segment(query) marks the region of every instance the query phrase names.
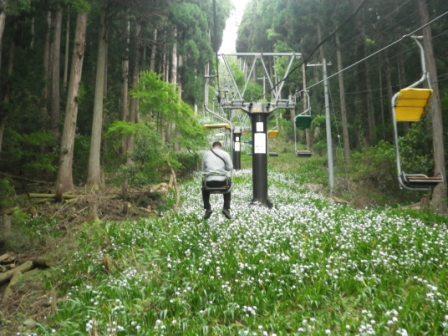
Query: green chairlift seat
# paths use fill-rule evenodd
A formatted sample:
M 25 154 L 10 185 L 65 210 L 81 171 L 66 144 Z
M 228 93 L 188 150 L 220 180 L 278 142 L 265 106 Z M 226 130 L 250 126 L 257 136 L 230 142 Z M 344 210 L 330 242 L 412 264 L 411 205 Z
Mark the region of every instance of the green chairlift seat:
M 303 130 L 309 129 L 311 127 L 312 119 L 313 119 L 311 115 L 300 115 L 296 116 L 296 121 L 295 119 L 296 126 L 298 129 Z
M 296 152 L 296 156 L 299 157 L 308 158 L 312 157 L 312 152 L 309 150 L 299 150 Z

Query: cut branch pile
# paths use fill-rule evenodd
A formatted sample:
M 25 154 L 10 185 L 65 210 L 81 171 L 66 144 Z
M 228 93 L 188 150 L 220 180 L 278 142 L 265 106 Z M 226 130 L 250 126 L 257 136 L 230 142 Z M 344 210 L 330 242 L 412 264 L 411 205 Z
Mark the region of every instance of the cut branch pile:
M 70 194 L 64 194 L 63 202 L 55 202 L 55 194 L 51 193 L 28 193 L 25 198 L 26 202 L 22 210 L 30 214 L 34 217 L 47 217 L 58 222 L 58 227 L 63 230 L 67 230 L 71 226 L 99 219 L 104 221 L 111 220 L 118 220 L 135 219 L 155 215 L 157 215 L 157 209 L 165 204 L 167 195 L 171 189 L 177 189 L 177 181 L 173 181 L 173 175 L 170 183 L 162 183 L 136 188 L 129 188 L 125 194 L 118 188 L 111 188 L 103 189 L 94 193 L 90 193 L 86 190 L 82 188 L 75 190 Z
M 5 303 L 12 293 L 13 288 L 19 281 L 21 276 L 25 273 L 33 269 L 38 268 L 43 269 L 49 267 L 48 263 L 44 260 L 37 260 L 39 259 L 25 261 L 20 264 L 16 256 L 10 253 L 6 253 L 0 256 L 0 268 L 2 271 L 0 274 L 0 286 L 7 285 L 3 293 L 2 303 Z

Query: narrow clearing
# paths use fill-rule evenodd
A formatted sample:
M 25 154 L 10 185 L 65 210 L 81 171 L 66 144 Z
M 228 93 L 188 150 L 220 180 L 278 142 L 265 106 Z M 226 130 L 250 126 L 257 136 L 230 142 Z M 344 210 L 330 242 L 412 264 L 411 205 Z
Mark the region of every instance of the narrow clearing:
M 48 327 L 40 327 L 37 334 L 84 335 L 284 335 L 289 334 L 412 335 L 425 333 L 441 335 L 448 332 L 448 237 L 446 224 L 429 224 L 391 210 L 358 210 L 328 202 L 323 196 L 299 189 L 291 178 L 277 173 L 270 173 L 270 196 L 275 205 L 273 210 L 249 205 L 251 197 L 251 179 L 250 170 L 237 173 L 231 208 L 236 219 L 228 222 L 221 213 L 221 196 L 211 196 L 215 211 L 208 223 L 203 222 L 198 180 L 187 183 L 182 188 L 184 203 L 179 215 L 168 213 L 164 218 L 116 223 L 96 224 L 86 228 L 79 243 L 80 249 L 68 265 L 55 271 L 61 282 L 66 284 L 68 293 L 56 316 L 50 319 Z

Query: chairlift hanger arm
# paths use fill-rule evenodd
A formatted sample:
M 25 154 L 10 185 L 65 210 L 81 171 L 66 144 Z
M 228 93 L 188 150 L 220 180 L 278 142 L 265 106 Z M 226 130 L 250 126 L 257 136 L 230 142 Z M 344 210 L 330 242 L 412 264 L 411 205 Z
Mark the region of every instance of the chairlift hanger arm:
M 207 112 L 211 114 L 213 116 L 229 124 L 233 130 L 234 126 L 233 123 L 229 120 L 223 117 L 217 113 L 209 109 L 207 105 L 204 105 L 205 108 Z
M 243 97 L 239 89 L 234 76 L 232 72 L 231 68 L 227 60 L 226 55 L 222 55 L 222 58 L 228 73 L 231 78 L 232 83 L 238 96 L 242 101 L 243 99 Z
M 429 76 L 428 70 L 427 72 L 426 58 L 425 51 L 421 41 L 424 38 L 421 36 L 411 36 L 411 38 L 415 41 L 418 46 L 420 54 L 421 62 L 422 75 L 420 79 L 414 83 L 408 86 L 408 88 L 414 88 L 418 86 L 424 82 L 426 80 L 428 84 L 428 85 L 431 89 L 430 83 Z

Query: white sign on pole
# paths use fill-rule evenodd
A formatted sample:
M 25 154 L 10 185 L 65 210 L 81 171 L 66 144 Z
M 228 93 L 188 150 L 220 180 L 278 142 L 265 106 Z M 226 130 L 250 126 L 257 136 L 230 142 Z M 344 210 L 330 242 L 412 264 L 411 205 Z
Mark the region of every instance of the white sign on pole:
M 267 152 L 266 133 L 255 133 L 254 136 L 254 153 L 257 154 L 266 154 Z
M 235 139 L 236 142 L 239 142 L 240 140 L 239 136 L 238 138 L 237 136 Z
M 256 132 L 264 132 L 264 123 L 262 122 L 257 122 L 256 125 Z
M 235 142 L 234 147 L 235 152 L 240 152 L 241 148 L 241 143 L 239 142 Z

